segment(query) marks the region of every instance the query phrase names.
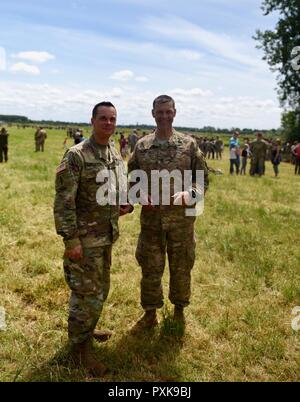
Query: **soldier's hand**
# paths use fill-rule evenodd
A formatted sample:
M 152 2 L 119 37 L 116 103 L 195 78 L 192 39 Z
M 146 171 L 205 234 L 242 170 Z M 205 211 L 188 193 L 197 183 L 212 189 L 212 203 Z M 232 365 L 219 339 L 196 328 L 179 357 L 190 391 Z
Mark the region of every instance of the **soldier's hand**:
M 83 252 L 82 245 L 80 244 L 69 250 L 67 250 L 66 249 L 65 254 L 70 260 L 77 261 L 83 258 Z
M 191 204 L 192 198 L 192 197 L 189 191 L 181 191 L 183 192 L 178 192 L 173 195 L 172 198 L 174 199 L 173 204 L 176 205 L 181 205 L 186 206 Z
M 124 205 L 120 205 L 119 214 L 121 216 L 126 215 L 124 214 L 131 213 L 134 209 L 134 208 L 131 204 L 128 204 Z

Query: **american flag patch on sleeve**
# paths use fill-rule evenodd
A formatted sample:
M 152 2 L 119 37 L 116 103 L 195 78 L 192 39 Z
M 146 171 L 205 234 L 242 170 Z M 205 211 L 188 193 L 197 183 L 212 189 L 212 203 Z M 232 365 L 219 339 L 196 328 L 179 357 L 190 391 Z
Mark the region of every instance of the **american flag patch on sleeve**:
M 60 173 L 67 169 L 67 164 L 66 162 L 62 162 L 57 168 L 56 170 L 56 174 Z

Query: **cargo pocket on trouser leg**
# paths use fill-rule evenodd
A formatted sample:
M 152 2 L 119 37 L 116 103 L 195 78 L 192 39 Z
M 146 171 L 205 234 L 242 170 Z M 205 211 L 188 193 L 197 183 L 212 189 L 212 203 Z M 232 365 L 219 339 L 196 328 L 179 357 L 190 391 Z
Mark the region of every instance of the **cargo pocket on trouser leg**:
M 84 258 L 77 263 L 65 258 L 64 263 L 65 278 L 69 286 L 72 291 L 70 300 L 69 311 L 69 336 L 72 342 L 77 343 L 81 342 L 90 337 L 97 323 L 103 307 L 104 295 L 102 274 L 104 262 L 102 247 L 94 249 L 84 249 Z
M 163 307 L 163 294 L 161 280 L 164 271 L 165 261 L 165 251 L 162 243 L 160 234 L 149 239 L 149 234 L 141 233 L 139 237 L 136 253 L 136 258 L 142 269 L 141 290 L 141 302 L 143 309 L 148 310 Z
M 112 257 L 112 246 L 106 246 L 105 248 L 104 246 L 104 251 L 103 260 L 104 258 L 103 265 L 103 300 L 104 302 L 107 298 L 109 293 L 110 285 L 110 273 Z
M 193 236 L 185 235 L 183 232 L 184 243 L 168 244 L 168 254 L 170 273 L 170 277 L 169 298 L 172 304 L 182 306 L 184 307 L 188 305 L 190 301 L 191 289 L 191 271 L 193 267 L 195 259 L 195 241 Z

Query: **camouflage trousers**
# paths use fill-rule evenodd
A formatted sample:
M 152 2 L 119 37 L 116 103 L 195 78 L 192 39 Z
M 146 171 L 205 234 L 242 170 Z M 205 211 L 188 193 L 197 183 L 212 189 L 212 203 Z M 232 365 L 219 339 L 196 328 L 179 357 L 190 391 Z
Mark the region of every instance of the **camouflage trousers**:
M 7 146 L 3 146 L 1 147 L 0 145 L 0 163 L 4 162 L 3 161 L 3 159 L 6 163 L 8 159 L 8 148 Z
M 154 220 L 151 226 L 142 226 L 135 257 L 142 269 L 141 292 L 141 303 L 144 310 L 156 309 L 163 306 L 163 302 L 162 277 L 164 272 L 166 253 L 168 257 L 170 275 L 169 290 L 169 300 L 175 305 L 186 307 L 189 303 L 191 292 L 191 272 L 195 259 L 194 225 L 189 223 L 185 226 L 181 225 L 179 226 L 173 223 L 164 225 L 161 221 L 158 225 Z
M 251 160 L 250 173 L 251 176 L 256 175 L 254 174 L 263 175 L 265 172 L 265 158 L 263 157 L 255 157 L 253 156 Z
M 110 281 L 111 249 L 112 245 L 94 248 L 83 248 L 84 257 L 79 261 L 74 262 L 64 256 L 64 271 L 66 281 L 71 290 L 71 295 L 69 305 L 68 332 L 69 338 L 73 343 L 80 343 L 91 337 L 99 319 L 105 301 L 109 293 Z
M 298 174 L 296 173 L 300 174 L 300 157 L 296 157 L 295 160 L 295 174 Z
M 44 152 L 44 141 L 42 142 L 36 141 L 35 144 L 35 151 L 37 152 L 41 151 Z

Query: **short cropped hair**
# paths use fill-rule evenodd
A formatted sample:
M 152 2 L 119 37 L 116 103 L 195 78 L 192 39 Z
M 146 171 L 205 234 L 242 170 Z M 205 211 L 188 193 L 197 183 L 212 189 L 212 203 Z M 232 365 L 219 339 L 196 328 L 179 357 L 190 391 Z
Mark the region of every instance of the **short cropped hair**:
M 110 102 L 106 101 L 102 101 L 104 102 L 101 102 L 95 105 L 92 111 L 92 116 L 94 119 L 97 114 L 97 111 L 98 107 L 102 107 L 100 106 L 107 107 L 114 107 L 112 108 L 116 109 L 114 105 Z
M 173 98 L 167 95 L 161 95 L 157 97 L 156 97 L 153 102 L 153 110 L 157 104 L 167 103 L 168 102 L 172 102 L 175 109 L 175 102 Z

